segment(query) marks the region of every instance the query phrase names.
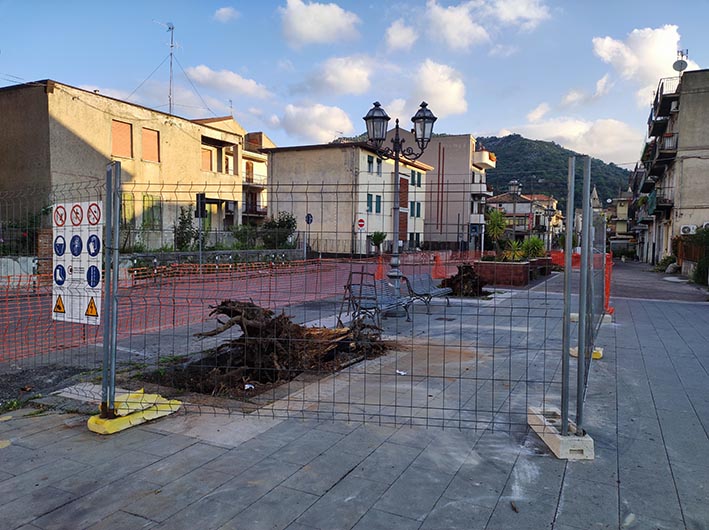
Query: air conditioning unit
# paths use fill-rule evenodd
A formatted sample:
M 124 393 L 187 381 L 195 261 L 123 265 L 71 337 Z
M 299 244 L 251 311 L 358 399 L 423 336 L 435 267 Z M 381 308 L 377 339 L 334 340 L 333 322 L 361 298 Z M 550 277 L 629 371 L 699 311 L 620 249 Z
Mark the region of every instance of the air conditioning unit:
M 688 235 L 695 234 L 697 229 L 697 225 L 682 225 L 680 231 L 681 235 Z
M 703 223 L 702 228 L 705 229 L 709 228 L 709 221 Z
M 679 101 L 672 101 L 670 105 L 670 112 L 678 112 L 679 110 Z

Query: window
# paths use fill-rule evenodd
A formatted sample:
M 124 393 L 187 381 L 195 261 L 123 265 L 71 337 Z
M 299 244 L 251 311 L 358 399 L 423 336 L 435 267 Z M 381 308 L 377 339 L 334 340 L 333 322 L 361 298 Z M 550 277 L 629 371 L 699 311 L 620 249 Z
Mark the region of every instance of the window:
M 373 195 L 368 193 L 367 196 L 367 205 L 366 210 L 369 214 L 370 213 L 372 212 L 373 204 Z
M 245 166 L 245 181 L 248 183 L 253 183 L 254 181 L 254 166 L 253 162 L 249 161 L 246 161 Z
M 420 202 L 416 202 L 416 217 L 419 218 L 421 217 L 421 204 Z
M 381 208 L 382 198 L 380 195 L 376 195 L 375 200 L 375 213 L 381 213 Z
M 415 204 L 417 204 L 413 201 L 412 200 L 409 204 L 409 209 L 410 217 L 415 217 Z
M 378 158 L 377 159 L 376 163 L 377 165 L 377 175 L 380 176 L 382 175 L 382 159 Z
M 115 120 L 112 120 L 112 155 L 119 157 L 132 158 L 132 126 L 131 124 Z
M 143 228 L 153 230 L 158 230 L 162 229 L 162 204 L 159 197 L 148 195 L 143 195 L 143 209 L 142 224 Z
M 416 182 L 416 175 L 414 170 L 411 170 L 410 180 L 410 184 L 411 186 L 415 186 Z
M 201 160 L 202 158 L 201 166 L 202 171 L 213 171 L 212 160 L 212 151 L 206 148 L 202 148 L 201 153 Z
M 121 228 L 135 228 L 135 209 L 134 198 L 132 193 L 122 193 L 121 202 Z
M 373 165 L 374 161 L 374 157 L 370 155 L 370 156 L 367 157 L 367 163 L 368 171 L 369 173 L 373 173 L 374 168 Z
M 142 128 L 142 161 L 160 162 L 159 133 L 158 131 L 146 128 Z
M 422 185 L 422 174 L 421 172 L 417 172 L 417 180 L 416 185 L 417 187 L 421 187 Z

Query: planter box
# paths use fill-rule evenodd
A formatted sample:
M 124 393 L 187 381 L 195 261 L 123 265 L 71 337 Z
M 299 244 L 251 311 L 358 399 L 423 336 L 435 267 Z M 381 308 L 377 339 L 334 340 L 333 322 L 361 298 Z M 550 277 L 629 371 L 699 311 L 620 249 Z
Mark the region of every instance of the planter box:
M 530 262 L 503 262 L 481 261 L 475 261 L 474 266 L 476 271 L 480 277 L 487 285 L 510 286 L 524 286 L 528 285 L 530 278 Z

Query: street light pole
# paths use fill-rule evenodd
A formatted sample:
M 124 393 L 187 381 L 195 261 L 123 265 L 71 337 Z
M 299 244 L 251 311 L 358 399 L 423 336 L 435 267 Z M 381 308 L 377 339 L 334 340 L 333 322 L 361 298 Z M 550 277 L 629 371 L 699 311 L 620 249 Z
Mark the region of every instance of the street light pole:
M 392 147 L 384 147 L 383 144 L 387 134 L 387 125 L 390 119 L 379 102 L 374 102 L 373 106 L 364 118 L 367 129 L 368 142 L 382 159 L 394 159 L 394 204 L 392 212 L 393 220 L 393 234 L 394 242 L 388 277 L 392 280 L 396 298 L 400 297 L 401 279 L 399 252 L 400 183 L 399 169 L 401 157 L 410 161 L 414 161 L 422 155 L 432 136 L 433 124 L 437 119 L 427 107 L 427 102 L 422 102 L 419 109 L 411 119 L 414 124 L 414 133 L 416 142 L 420 151 L 416 152 L 412 147 L 404 147 L 405 139 L 400 137 L 399 119 L 395 120 L 394 136 L 391 141 Z
M 516 179 L 509 182 L 508 188 L 509 192 L 513 194 L 513 213 L 512 234 L 513 236 L 512 241 L 516 241 L 516 208 L 517 196 L 519 193 L 521 188 L 521 184 Z

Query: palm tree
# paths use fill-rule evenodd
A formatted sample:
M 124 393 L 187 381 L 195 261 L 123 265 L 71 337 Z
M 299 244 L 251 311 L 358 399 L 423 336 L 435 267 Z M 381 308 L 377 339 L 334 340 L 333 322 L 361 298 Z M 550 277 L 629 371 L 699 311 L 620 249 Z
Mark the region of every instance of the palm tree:
M 505 233 L 506 227 L 506 219 L 504 214 L 501 210 L 492 208 L 487 213 L 486 231 L 489 237 L 494 241 L 496 254 L 498 256 L 500 251 L 499 246 L 499 241 Z

